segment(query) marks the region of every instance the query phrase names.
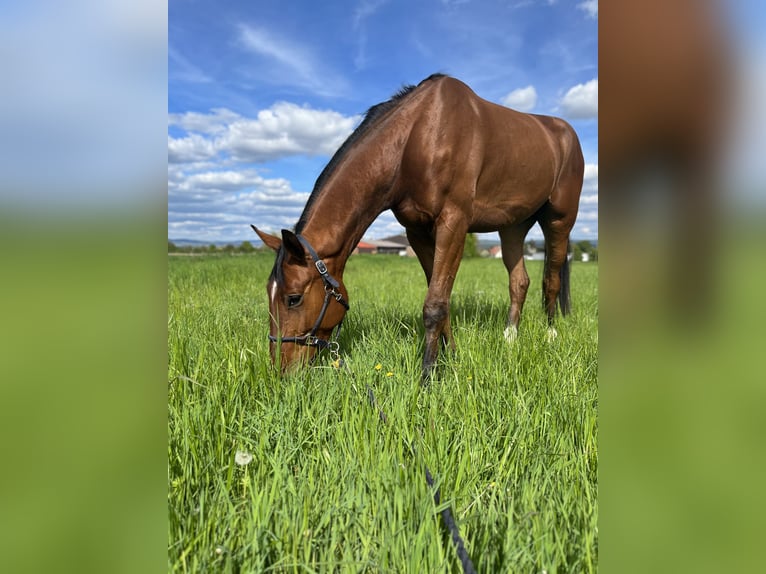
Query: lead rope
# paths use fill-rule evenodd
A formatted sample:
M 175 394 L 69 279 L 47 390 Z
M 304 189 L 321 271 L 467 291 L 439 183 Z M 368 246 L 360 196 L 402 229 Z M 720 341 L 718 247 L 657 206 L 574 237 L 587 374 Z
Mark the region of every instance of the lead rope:
M 453 518 L 450 508 L 447 505 L 440 513 L 443 524 L 447 530 L 456 549 L 464 574 L 477 574 L 466 549 L 465 544 L 460 534 L 459 529 Z M 385 424 L 387 423 L 387 417 L 384 411 L 378 404 L 371 386 L 366 384 L 367 396 L 371 406 L 377 410 L 381 421 Z M 344 367 L 349 376 L 354 379 L 353 374 L 350 369 L 340 357 L 337 348 L 331 348 L 331 357 L 333 360 L 333 366 L 337 369 Z M 425 473 L 426 481 L 429 487 L 433 489 L 435 485 L 435 481 L 427 465 L 423 462 L 423 466 Z M 433 496 L 436 507 L 440 506 L 440 487 L 437 486 Z M 409 448 L 414 458 L 416 449 L 410 443 Z

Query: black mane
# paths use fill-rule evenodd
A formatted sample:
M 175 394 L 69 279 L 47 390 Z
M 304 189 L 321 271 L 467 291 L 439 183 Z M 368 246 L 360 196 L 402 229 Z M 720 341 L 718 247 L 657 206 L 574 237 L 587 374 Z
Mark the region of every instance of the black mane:
M 359 139 L 382 117 L 395 108 L 411 93 L 423 83 L 443 77 L 445 75 L 438 73 L 432 75 L 420 82 L 417 86 L 411 85 L 405 85 L 393 96 L 388 100 L 370 107 L 367 111 L 363 120 L 339 148 L 322 171 L 317 179 L 311 194 L 295 227 L 295 232 L 300 233 L 307 222 L 311 206 L 319 195 L 326 182 L 348 152 Z

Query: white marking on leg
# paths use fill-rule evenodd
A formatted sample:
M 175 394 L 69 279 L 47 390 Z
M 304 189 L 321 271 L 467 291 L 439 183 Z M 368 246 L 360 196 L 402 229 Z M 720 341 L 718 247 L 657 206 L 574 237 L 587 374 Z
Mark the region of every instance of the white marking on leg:
M 558 333 L 556 329 L 553 327 L 549 327 L 547 331 L 547 342 L 552 342 L 558 337 Z
M 518 335 L 518 331 L 516 325 L 510 325 L 505 328 L 504 332 L 504 336 L 507 342 L 514 343 Z

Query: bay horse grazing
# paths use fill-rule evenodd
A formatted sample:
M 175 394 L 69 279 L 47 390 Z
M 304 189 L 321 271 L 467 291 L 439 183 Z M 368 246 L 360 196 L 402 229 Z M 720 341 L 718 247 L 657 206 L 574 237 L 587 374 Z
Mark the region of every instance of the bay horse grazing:
M 424 271 L 428 287 L 423 309 L 425 332 L 423 379 L 429 377 L 438 354 L 440 341 L 454 349 L 449 316 L 450 297 L 468 232 L 499 231 L 503 260 L 510 277 L 510 308 L 505 335 L 511 339 L 516 334 L 529 283 L 523 257 L 523 240 L 535 221 L 539 223 L 546 239 L 543 300 L 552 334 L 558 296 L 562 314 L 569 312 L 568 237 L 576 218 L 583 178 L 584 162 L 578 139 L 571 126 L 559 118 L 520 113 L 479 98 L 465 83 L 438 73 L 403 89 L 389 100 L 369 109 L 363 121 L 342 145 L 320 175 L 294 231 L 282 230 L 280 239 L 253 228 L 265 244 L 278 253 L 267 287 L 271 316 L 270 333 L 272 362 L 279 361 L 282 370 L 313 357 L 318 349 L 331 347 L 330 337 L 348 310 L 348 295 L 342 279 L 347 260 L 364 233 L 382 211 L 390 208 L 403 227 Z

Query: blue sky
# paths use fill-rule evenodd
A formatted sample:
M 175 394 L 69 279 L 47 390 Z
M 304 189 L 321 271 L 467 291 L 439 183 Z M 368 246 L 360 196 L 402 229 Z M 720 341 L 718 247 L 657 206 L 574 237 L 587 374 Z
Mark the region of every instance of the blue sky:
M 598 10 L 597 0 L 422 0 L 361 0 L 320 3 L 304 1 L 274 2 L 191 0 L 170 0 L 168 8 L 168 237 L 215 241 L 254 240 L 249 223 L 274 231 L 294 225 L 321 169 L 371 105 L 387 99 L 405 84 L 415 84 L 432 73 L 441 72 L 460 78 L 486 99 L 525 111 L 562 116 L 571 122 L 580 137 L 587 165 L 579 217 L 572 236 L 596 239 L 598 226 L 597 142 L 598 46 L 597 40 Z M 388 211 L 379 217 L 364 237 L 380 238 L 403 230 Z M 542 237 L 536 226 L 529 237 Z

